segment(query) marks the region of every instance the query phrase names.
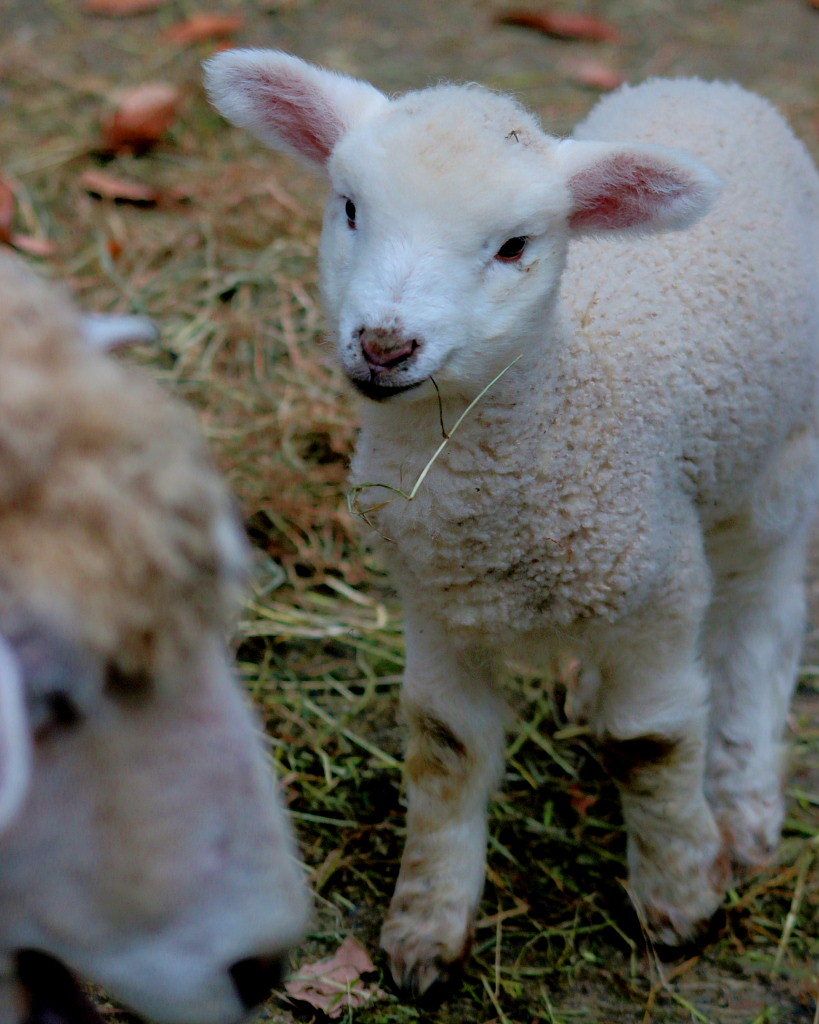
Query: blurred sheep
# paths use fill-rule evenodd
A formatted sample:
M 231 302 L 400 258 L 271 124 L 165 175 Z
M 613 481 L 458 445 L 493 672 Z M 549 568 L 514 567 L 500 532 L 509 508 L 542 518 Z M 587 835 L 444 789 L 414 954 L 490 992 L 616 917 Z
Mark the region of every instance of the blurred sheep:
M 72 975 L 97 983 L 136 1013 L 170 1024 L 229 1024 L 263 1000 L 279 980 L 286 951 L 303 933 L 307 908 L 305 887 L 257 723 L 233 677 L 225 643 L 226 624 L 244 575 L 245 549 L 232 504 L 190 416 L 141 373 L 117 364 L 94 348 L 120 334 L 106 329 L 91 339 L 70 301 L 7 255 L 0 255 L 0 1020 L 68 1024 L 99 1020 Z

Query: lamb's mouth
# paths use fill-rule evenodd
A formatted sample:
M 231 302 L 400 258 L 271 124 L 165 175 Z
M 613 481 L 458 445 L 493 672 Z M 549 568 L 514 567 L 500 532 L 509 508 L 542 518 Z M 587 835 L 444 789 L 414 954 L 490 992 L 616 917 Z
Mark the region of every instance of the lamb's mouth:
M 382 384 L 371 378 L 362 379 L 349 375 L 349 379 L 359 392 L 368 398 L 377 401 L 382 401 L 401 393 L 417 388 L 426 381 L 428 377 L 402 385 L 388 384 Z
M 104 1020 L 72 974 L 56 959 L 38 950 L 19 950 L 16 955 L 16 972 L 24 1003 L 22 1024 L 104 1024 Z

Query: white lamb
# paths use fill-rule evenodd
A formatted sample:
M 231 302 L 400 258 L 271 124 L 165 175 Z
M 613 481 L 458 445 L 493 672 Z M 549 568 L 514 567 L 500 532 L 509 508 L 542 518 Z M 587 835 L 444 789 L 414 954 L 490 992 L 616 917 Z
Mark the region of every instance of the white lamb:
M 102 985 L 137 1013 L 173 1024 L 230 1024 L 267 996 L 281 972 L 282 958 L 304 929 L 307 901 L 290 833 L 259 735 L 230 667 L 223 633 L 244 565 L 244 547 L 229 496 L 190 417 L 149 379 L 90 348 L 82 321 L 64 295 L 0 252 L 0 1020 L 5 1024 L 91 1024 L 102 1020 L 77 988 L 73 972 Z M 97 321 L 99 343 L 145 334 L 145 324 Z
M 769 860 L 782 825 L 781 741 L 803 635 L 805 553 L 817 495 L 817 346 L 819 339 L 819 178 L 805 150 L 769 103 L 732 84 L 655 80 L 605 97 L 569 140 L 549 137 L 515 101 L 474 86 L 433 88 L 389 100 L 367 84 L 331 74 L 274 51 L 230 51 L 209 63 L 209 85 L 218 109 L 272 146 L 298 154 L 324 170 L 332 183 L 321 248 L 324 298 L 345 371 L 366 397 L 353 480 L 408 490 L 441 442 L 441 431 L 508 366 L 451 438 L 411 502 L 384 488 L 360 495 L 400 588 L 406 612 L 407 662 L 403 702 L 410 733 L 407 767 L 409 810 L 407 848 L 382 938 L 398 981 L 422 991 L 466 954 L 485 869 L 485 804 L 501 771 L 504 702 L 495 683 L 507 655 L 549 662 L 557 649 L 575 652 L 585 666 L 578 699 L 620 791 L 627 830 L 630 889 L 654 938 L 668 944 L 690 938 L 719 905 L 732 875 Z

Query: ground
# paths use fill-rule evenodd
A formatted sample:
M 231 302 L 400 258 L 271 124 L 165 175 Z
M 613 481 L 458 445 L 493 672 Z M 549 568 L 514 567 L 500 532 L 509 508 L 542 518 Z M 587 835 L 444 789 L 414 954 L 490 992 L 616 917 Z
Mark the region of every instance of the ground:
M 173 42 L 166 29 L 211 5 L 201 0 L 158 0 L 156 11 L 129 17 L 91 16 L 78 0 L 0 0 L 0 173 L 16 192 L 15 231 L 53 244 L 46 258 L 26 257 L 47 274 L 64 282 L 87 308 L 149 312 L 162 327 L 161 347 L 123 355 L 147 365 L 167 387 L 193 404 L 242 505 L 257 557 L 256 586 L 236 631 L 243 675 L 268 723 L 275 755 L 317 897 L 314 927 L 295 963 L 329 954 L 347 934 L 354 934 L 376 955 L 379 920 L 397 869 L 403 825 L 399 731 L 393 716 L 403 657 L 399 610 L 379 566 L 361 545 L 345 499 L 345 471 L 355 429 L 355 408 L 323 339 L 314 265 L 322 184 L 232 129 L 206 107 L 198 64 L 217 44 Z M 815 614 L 792 724 L 788 817 L 779 856 L 769 871 L 726 899 L 724 918 L 707 945 L 665 964 L 645 945 L 623 887 L 623 837 L 614 795 L 582 734 L 564 721 L 559 683 L 523 679 L 517 684 L 522 726 L 512 732 L 503 790 L 492 806 L 489 875 L 473 957 L 461 987 L 437 1006 L 415 1007 L 390 994 L 342 1019 L 356 1022 L 659 1024 L 818 1024 L 819 861 L 819 614 Z M 581 57 L 636 80 L 659 73 L 734 78 L 780 104 L 815 155 L 819 153 L 819 11 L 806 0 L 555 0 L 554 9 L 595 14 L 620 29 L 621 42 L 562 41 L 496 22 L 505 0 L 353 0 L 222 0 L 217 11 L 243 17 L 230 38 L 238 44 L 277 46 L 397 91 L 445 78 L 476 80 L 518 94 L 555 134 L 566 131 L 595 102 L 595 90 L 576 81 Z M 159 80 L 181 89 L 182 109 L 160 144 L 142 156 L 103 153 L 99 128 L 123 88 Z M 90 195 L 80 176 L 90 168 L 157 188 L 159 201 L 139 205 Z M 312 1014 L 273 1000 L 263 1018 L 283 1024 Z

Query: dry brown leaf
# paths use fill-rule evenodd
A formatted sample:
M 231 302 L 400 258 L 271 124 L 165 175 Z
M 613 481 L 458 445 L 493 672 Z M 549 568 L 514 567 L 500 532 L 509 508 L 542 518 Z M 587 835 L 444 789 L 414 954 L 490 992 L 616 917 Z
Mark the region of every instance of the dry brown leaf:
M 91 193 L 109 199 L 137 203 L 152 204 L 157 202 L 161 196 L 159 190 L 146 184 L 116 177 L 104 171 L 91 168 L 86 170 L 81 174 L 80 181 L 84 188 Z
M 107 16 L 128 16 L 153 11 L 165 5 L 170 0 L 85 0 L 83 8 L 86 13 Z
M 43 237 L 14 232 L 12 228 L 15 215 L 16 201 L 14 187 L 9 180 L 0 175 L 0 244 L 8 244 L 21 251 L 33 256 L 46 257 L 54 255 L 57 251 L 57 247 L 55 243 Z
M 575 40 L 618 42 L 621 38 L 621 34 L 617 28 L 610 23 L 591 15 L 569 13 L 554 11 L 539 11 L 513 10 L 498 15 L 496 21 L 501 24 L 529 28 L 560 39 Z
M 580 84 L 604 91 L 616 89 L 624 83 L 625 79 L 621 73 L 608 65 L 591 58 L 577 58 L 562 62 L 561 67 L 565 74 Z
M 174 122 L 182 100 L 181 91 L 174 86 L 164 83 L 146 83 L 121 94 L 116 110 L 102 125 L 103 142 L 106 149 L 115 152 L 130 152 L 143 153 L 157 143 Z
M 16 203 L 14 191 L 10 183 L 0 175 L 0 242 L 7 243 L 11 240 L 11 231 L 15 213 L 15 209 Z
M 244 26 L 244 17 L 240 15 L 224 15 L 201 12 L 193 15 L 185 21 L 172 26 L 163 33 L 164 38 L 177 45 L 184 46 L 233 35 Z
M 339 1018 L 351 1008 L 360 1007 L 373 998 L 384 994 L 375 985 L 364 982 L 361 976 L 375 971 L 375 967 L 366 951 L 354 937 L 348 936 L 333 956 L 315 963 L 303 965 L 285 985 L 287 996 L 293 1001 L 305 1003 L 332 1018 Z
M 567 790 L 570 796 L 570 804 L 580 817 L 584 818 L 588 817 L 588 811 L 598 800 L 597 795 L 585 793 L 578 783 L 573 783 Z
M 119 259 L 125 248 L 124 244 L 121 240 L 114 238 L 109 238 L 106 242 L 106 250 L 113 260 Z
M 58 251 L 58 247 L 56 243 L 46 238 L 26 234 L 14 233 L 9 240 L 11 245 L 22 252 L 37 257 L 46 258 L 55 255 Z

